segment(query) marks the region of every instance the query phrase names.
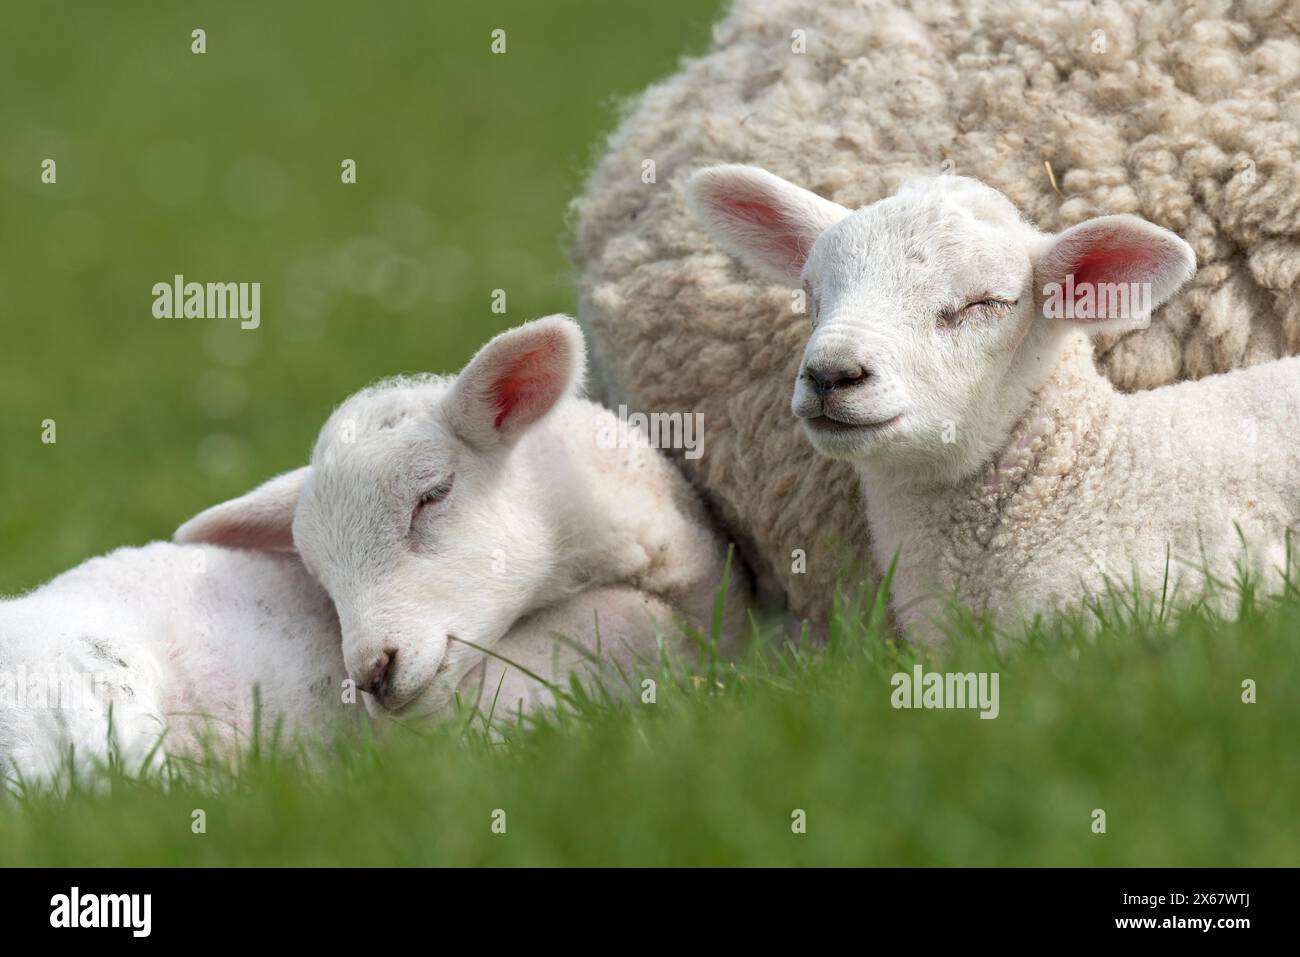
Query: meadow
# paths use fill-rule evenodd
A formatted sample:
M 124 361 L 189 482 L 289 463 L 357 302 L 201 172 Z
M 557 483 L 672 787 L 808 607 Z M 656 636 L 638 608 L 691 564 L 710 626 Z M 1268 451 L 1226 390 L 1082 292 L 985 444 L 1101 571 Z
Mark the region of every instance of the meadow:
M 0 334 L 0 594 L 17 594 L 95 554 L 168 536 L 185 517 L 304 461 L 317 430 L 337 401 L 376 378 L 401 372 L 455 370 L 491 334 L 539 314 L 574 310 L 574 282 L 564 256 L 568 207 L 625 98 L 672 70 L 679 56 L 704 47 L 719 3 L 673 0 L 651 5 L 547 2 L 268 5 L 239 0 L 203 10 L 129 3 L 52 3 L 8 11 L 0 35 L 0 237 Z M 1296 865 L 1299 861 L 1300 594 L 1244 595 L 1230 619 L 1116 601 L 1049 629 L 1033 624 L 1001 641 L 961 616 L 942 657 L 892 641 L 877 593 L 848 581 L 827 644 L 782 646 L 765 626 L 743 660 L 661 673 L 654 702 L 577 697 L 564 712 L 492 736 L 477 722 L 357 736 L 300 749 L 259 738 L 240 754 L 141 775 L 110 772 L 106 786 L 0 798 L 0 865 L 710 865 Z M 151 288 L 179 274 L 198 281 L 262 283 L 262 324 L 153 317 Z M 894 708 L 894 675 L 923 669 L 999 674 L 1000 713 Z M 506 29 L 506 53 L 491 53 L 491 30 Z M 193 29 L 205 29 L 206 53 L 191 53 Z M 56 181 L 41 182 L 44 159 L 56 160 Z M 356 161 L 356 184 L 341 181 L 346 159 Z M 494 290 L 506 291 L 506 311 L 493 312 Z
M 1294 866 L 1300 856 L 1297 666 L 1293 643 L 1300 624 L 1300 591 L 1265 602 L 1248 596 L 1232 620 L 1119 601 L 1078 619 L 999 642 L 969 620 L 957 620 L 941 660 L 889 638 L 883 602 L 871 599 L 840 604 L 828 644 L 781 646 L 761 636 L 741 661 L 663 667 L 650 702 L 639 683 L 627 695 L 566 693 L 566 707 L 521 727 L 477 717 L 438 728 L 399 726 L 384 734 L 346 733 L 330 744 L 279 745 L 269 729 L 237 755 L 161 764 L 143 775 L 110 768 L 104 780 L 57 795 L 37 789 L 2 804 L 0 858 L 7 864 L 116 865 L 538 865 Z M 909 679 L 921 669 L 998 675 L 998 716 L 985 720 L 978 709 L 896 708 L 897 674 Z

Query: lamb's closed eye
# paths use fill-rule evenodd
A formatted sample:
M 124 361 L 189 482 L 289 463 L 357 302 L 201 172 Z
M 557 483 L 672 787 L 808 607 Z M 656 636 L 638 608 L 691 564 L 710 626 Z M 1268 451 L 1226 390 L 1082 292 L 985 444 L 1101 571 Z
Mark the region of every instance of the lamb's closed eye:
M 453 490 L 455 475 L 450 475 L 439 480 L 420 495 L 412 511 L 412 528 L 420 516 L 429 510 L 431 506 L 435 506 L 441 504 L 447 500 Z
M 969 319 L 983 317 L 997 318 L 1009 315 L 1018 303 L 1018 300 L 1010 300 L 992 296 L 980 295 L 967 299 L 960 307 L 942 309 L 938 316 L 937 323 L 941 328 L 953 329 Z
M 996 315 L 1007 315 L 1018 303 L 1018 299 L 1014 300 L 988 296 L 968 301 L 961 309 L 961 313 L 980 313 Z

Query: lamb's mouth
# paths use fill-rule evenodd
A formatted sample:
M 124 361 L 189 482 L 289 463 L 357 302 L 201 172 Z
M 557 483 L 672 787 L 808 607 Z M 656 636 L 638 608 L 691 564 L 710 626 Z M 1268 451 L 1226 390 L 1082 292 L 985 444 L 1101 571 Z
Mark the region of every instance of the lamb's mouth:
M 380 699 L 380 703 L 390 717 L 406 717 L 412 714 L 415 706 L 419 704 L 427 691 L 442 679 L 450 668 L 450 643 L 455 640 L 453 636 L 448 636 L 448 648 L 431 678 L 421 686 L 406 696 L 401 701 L 394 704 L 389 704 Z
M 447 645 L 442 658 L 435 672 L 434 678 L 436 679 L 446 673 L 450 666 L 450 647 L 452 643 L 458 640 L 454 635 L 447 635 Z
M 806 426 L 811 430 L 819 433 L 838 434 L 858 432 L 867 433 L 881 430 L 898 422 L 902 417 L 901 413 L 888 418 L 872 422 L 850 422 L 834 418 L 826 414 L 808 418 L 803 420 Z

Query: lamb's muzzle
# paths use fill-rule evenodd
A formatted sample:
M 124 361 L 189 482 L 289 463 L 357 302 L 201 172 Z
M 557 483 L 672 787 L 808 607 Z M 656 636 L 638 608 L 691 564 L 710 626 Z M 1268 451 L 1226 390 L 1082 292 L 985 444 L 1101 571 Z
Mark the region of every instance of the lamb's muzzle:
M 368 671 L 364 680 L 358 682 L 359 690 L 381 698 L 393 664 L 397 655 L 397 649 L 388 649 L 380 654 Z
M 820 366 L 810 364 L 805 367 L 804 375 L 811 383 L 812 389 L 817 396 L 824 399 L 837 390 L 846 389 L 866 382 L 872 375 L 864 366 L 847 369 L 835 364 Z

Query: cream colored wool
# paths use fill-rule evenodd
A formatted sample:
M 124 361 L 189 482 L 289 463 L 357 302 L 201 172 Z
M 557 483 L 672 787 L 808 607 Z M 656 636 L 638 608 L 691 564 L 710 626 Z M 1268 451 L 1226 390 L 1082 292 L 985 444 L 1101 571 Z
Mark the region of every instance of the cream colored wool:
M 1002 191 L 1042 230 L 1055 232 L 1093 216 L 1129 212 L 1172 230 L 1193 245 L 1200 268 L 1193 283 L 1158 313 L 1150 329 L 1096 343 L 1102 369 L 1121 390 L 1143 389 L 1300 352 L 1300 13 L 1300 4 L 1278 0 L 1043 3 L 1039 0 L 740 0 L 715 30 L 712 49 L 645 93 L 613 138 L 583 197 L 576 201 L 580 307 L 606 398 L 642 410 L 692 410 L 704 414 L 703 456 L 677 460 L 715 509 L 766 587 L 784 594 L 798 615 L 823 622 L 829 613 L 832 582 L 849 561 L 865 562 L 870 543 L 852 466 L 816 456 L 788 407 L 808 321 L 791 308 L 791 290 L 762 283 L 713 243 L 683 203 L 685 177 L 702 166 L 733 161 L 760 166 L 853 208 L 889 195 L 910 176 L 949 170 L 979 179 Z M 642 182 L 646 159 L 654 161 L 655 183 Z
M 1300 524 L 1300 446 L 1293 440 L 1300 417 L 1300 358 L 1145 392 L 1121 394 L 1095 369 L 1088 340 L 1075 331 L 1066 337 L 1057 366 L 997 456 L 980 472 L 950 487 L 891 482 L 883 470 L 866 502 L 881 559 L 898 554 L 891 596 L 900 624 L 921 640 L 937 640 L 935 597 L 955 597 L 966 607 L 1004 625 L 1080 606 L 1084 597 L 1104 595 L 1108 586 L 1137 587 L 1154 602 L 1180 605 L 1204 598 L 1221 611 L 1230 612 L 1237 602 L 1231 586 L 1242 571 L 1269 594 L 1282 587 L 1287 538 Z

